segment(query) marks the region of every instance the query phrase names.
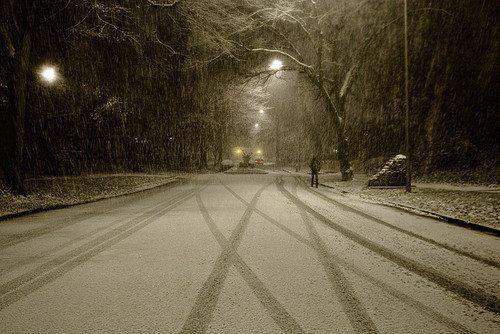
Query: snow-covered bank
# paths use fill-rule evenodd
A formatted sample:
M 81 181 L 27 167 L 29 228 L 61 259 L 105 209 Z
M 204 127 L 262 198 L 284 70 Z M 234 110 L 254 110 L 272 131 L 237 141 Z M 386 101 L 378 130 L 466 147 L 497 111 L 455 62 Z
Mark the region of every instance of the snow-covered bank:
M 157 174 L 139 174 L 126 173 L 122 174 L 94 174 L 78 176 L 62 177 L 53 177 L 30 179 L 26 180 L 28 196 L 15 196 L 8 192 L 4 189 L 0 188 L 0 219 L 4 216 L 61 207 L 94 201 L 106 198 L 114 197 L 154 188 L 175 181 L 178 175 L 173 173 Z
M 326 185 L 345 193 L 359 196 L 366 199 L 382 202 L 390 202 L 461 219 L 473 223 L 495 228 L 500 230 L 500 192 L 498 187 L 483 187 L 472 185 L 464 185 L 460 186 L 441 183 L 431 183 L 415 182 L 411 193 L 407 193 L 402 189 L 388 189 L 366 188 L 366 176 L 362 175 L 357 175 L 353 181 L 347 182 L 339 181 L 338 175 L 334 174 L 325 174 L 320 177 L 320 182 Z

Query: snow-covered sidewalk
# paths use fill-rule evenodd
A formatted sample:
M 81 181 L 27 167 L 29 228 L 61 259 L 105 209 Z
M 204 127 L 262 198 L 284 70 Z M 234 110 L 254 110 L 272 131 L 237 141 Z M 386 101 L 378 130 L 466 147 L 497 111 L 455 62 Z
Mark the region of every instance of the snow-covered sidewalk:
M 179 174 L 169 173 L 158 174 L 130 173 L 125 173 L 121 174 L 90 174 L 78 176 L 37 178 L 26 180 L 28 196 L 15 196 L 0 187 L 0 218 L 20 214 L 26 212 L 30 212 L 62 207 L 95 201 L 106 198 L 114 197 L 137 192 L 160 186 L 175 181 Z
M 493 228 L 500 229 L 500 188 L 496 186 L 461 185 L 441 183 L 433 183 L 415 182 L 412 189 L 412 193 L 407 193 L 402 189 L 390 189 L 366 188 L 366 182 L 369 176 L 357 174 L 352 182 L 341 182 L 339 174 L 322 174 L 319 183 L 337 190 L 347 195 L 351 195 L 374 201 L 410 207 L 442 215 Z

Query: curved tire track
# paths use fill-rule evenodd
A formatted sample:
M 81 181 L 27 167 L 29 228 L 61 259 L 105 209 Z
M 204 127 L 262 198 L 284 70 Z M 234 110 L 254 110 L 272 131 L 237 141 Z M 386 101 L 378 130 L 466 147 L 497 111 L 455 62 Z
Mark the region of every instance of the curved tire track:
M 329 251 L 320 237 L 317 231 L 309 219 L 306 213 L 302 207 L 297 206 L 300 214 L 310 238 L 312 247 L 316 254 L 334 290 L 336 295 L 340 302 L 354 330 L 358 333 L 378 333 L 376 326 L 363 305 L 356 295 L 355 291 L 351 284 L 334 261 L 329 255 Z M 295 197 L 296 195 L 296 186 L 295 188 Z
M 13 270 L 33 263 L 40 259 L 41 259 L 57 252 L 75 243 L 92 237 L 103 231 L 111 228 L 121 222 L 124 218 L 119 218 L 106 225 L 102 226 L 88 233 L 84 234 L 72 239 L 65 242 L 55 247 L 45 251 L 38 253 L 36 257 L 28 257 L 17 261 L 11 264 L 0 269 L 0 276 L 2 276 Z
M 317 191 L 315 191 L 304 185 L 303 181 L 296 177 L 302 188 L 328 202 L 339 207 L 345 211 L 353 213 L 379 224 L 406 235 L 447 250 L 457 254 L 496 268 L 500 268 L 500 264 L 498 261 L 487 259 L 471 253 L 456 248 L 451 246 L 420 235 L 391 224 L 383 220 L 358 209 L 333 199 Z
M 65 254 L 51 260 L 28 272 L 5 283 L 0 286 L 0 310 L 5 308 L 49 283 L 98 254 L 114 245 L 120 241 L 135 233 L 166 213 L 194 196 L 198 189 L 192 189 L 173 197 L 174 198 L 160 204 L 137 217 L 76 248 Z
M 28 265 L 38 260 L 55 253 L 68 247 L 77 242 L 85 240 L 91 238 L 99 233 L 112 228 L 124 220 L 123 218 L 118 218 L 106 225 L 101 226 L 87 233 L 80 235 L 54 247 L 38 253 L 36 257 L 28 257 L 17 261 L 7 266 L 0 268 L 0 277 L 11 271 L 20 267 Z M 155 204 L 147 206 L 144 210 L 148 210 L 152 208 L 156 208 L 171 199 L 175 199 L 179 194 L 175 194 L 167 199 Z M 119 207 L 113 208 L 102 212 L 101 214 L 106 214 L 118 210 L 126 205 L 122 203 Z M 73 223 L 56 228 L 58 229 L 69 226 L 73 225 Z M 132 199 L 128 199 L 125 203 L 129 203 Z M 95 216 L 98 214 L 97 211 L 93 211 Z M 165 186 L 161 186 L 157 188 L 162 188 Z
M 233 264 L 252 291 L 277 325 L 282 329 L 284 333 L 302 333 L 304 332 L 296 321 L 288 312 L 285 308 L 272 294 L 265 285 L 236 252 L 234 255 L 234 264 Z M 222 248 L 227 247 L 228 241 L 217 227 L 204 204 L 199 193 L 196 197 L 200 211 L 206 222 L 214 237 Z
M 204 283 L 199 291 L 195 302 L 180 332 L 181 333 L 204 333 L 206 330 L 213 316 L 214 311 L 224 283 L 227 277 L 228 272 L 234 261 L 234 256 L 243 236 L 259 197 L 264 190 L 270 183 L 259 189 L 252 199 L 251 203 L 246 209 L 243 215 L 235 228 L 232 232 L 226 245 L 216 260 L 215 264 L 209 276 Z
M 337 263 L 342 267 L 371 283 L 403 303 L 404 303 L 416 309 L 422 314 L 427 316 L 432 320 L 444 325 L 445 326 L 458 333 L 471 334 L 475 333 L 464 326 L 451 319 L 450 319 L 434 310 L 430 307 L 396 289 L 384 282 L 372 276 L 361 269 L 334 255 L 329 251 L 327 250 L 327 256 L 333 261 Z M 302 244 L 311 249 L 314 247 L 312 241 L 303 237 L 271 217 L 257 208 L 254 211 L 270 223 Z M 230 188 L 223 184 L 223 186 L 244 204 L 248 206 L 250 204 Z
M 396 253 L 342 226 L 335 223 L 312 208 L 284 188 L 282 178 L 277 183 L 278 188 L 289 200 L 309 213 L 315 218 L 327 226 L 364 247 L 398 265 L 414 273 L 431 281 L 445 289 L 483 308 L 498 314 L 500 313 L 500 303 L 497 296 L 485 292 L 466 283 L 455 280 L 404 256 Z
M 16 245 L 55 231 L 70 226 L 83 222 L 97 215 L 105 214 L 116 211 L 132 202 L 136 200 L 134 197 L 135 194 L 126 195 L 119 200 L 119 206 L 105 209 L 96 209 L 78 214 L 67 221 L 48 223 L 45 225 L 19 234 L 13 235 L 3 240 L 0 246 L 0 250 Z M 183 184 L 188 180 L 178 179 L 177 180 L 153 189 L 146 190 L 146 191 L 153 190 L 158 190 L 157 188 L 170 188 L 180 183 Z M 109 199 L 107 198 L 103 200 Z

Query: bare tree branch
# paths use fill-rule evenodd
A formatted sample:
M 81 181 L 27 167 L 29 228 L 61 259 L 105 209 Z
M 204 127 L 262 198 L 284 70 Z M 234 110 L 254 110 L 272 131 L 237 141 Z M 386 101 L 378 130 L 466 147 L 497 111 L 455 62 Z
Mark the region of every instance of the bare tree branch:
M 276 49 L 256 48 L 255 48 L 250 50 L 250 51 L 254 52 L 258 52 L 275 53 L 283 55 L 286 57 L 290 59 L 300 66 L 307 69 L 311 71 L 314 71 L 314 67 L 303 62 L 302 62 L 288 53 L 284 51 Z
M 172 2 L 159 2 L 151 0 L 148 0 L 148 2 L 150 5 L 162 7 L 172 7 L 181 1 L 182 0 L 175 0 Z
M 4 37 L 5 42 L 7 47 L 8 53 L 10 57 L 13 57 L 16 51 L 13 43 L 9 33 L 8 32 L 4 24 L 0 22 L 0 26 L 1 32 Z
M 342 99 L 346 96 L 352 86 L 354 74 L 356 67 L 354 64 L 349 70 L 346 75 L 344 79 L 344 81 L 339 94 Z

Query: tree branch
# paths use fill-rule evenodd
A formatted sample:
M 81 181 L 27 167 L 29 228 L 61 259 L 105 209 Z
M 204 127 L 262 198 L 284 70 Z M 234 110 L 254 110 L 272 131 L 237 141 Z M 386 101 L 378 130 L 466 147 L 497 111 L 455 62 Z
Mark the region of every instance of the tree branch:
M 148 2 L 150 5 L 162 7 L 172 7 L 181 1 L 182 0 L 173 0 L 175 1 L 168 3 L 170 2 L 162 2 L 160 3 L 156 1 L 150 0 L 148 0 Z
M 352 86 L 354 74 L 356 67 L 354 64 L 349 70 L 346 75 L 344 79 L 344 81 L 339 93 L 341 99 L 344 99 L 347 94 Z
M 4 24 L 0 22 L 0 26 L 1 32 L 4 37 L 4 38 L 7 48 L 8 53 L 10 57 L 13 57 L 15 54 L 15 48 L 11 38 Z
M 300 66 L 311 71 L 314 71 L 314 67 L 303 62 L 302 62 L 288 53 L 284 51 L 276 49 L 256 48 L 253 49 L 249 49 L 251 50 L 249 51 L 256 52 L 275 53 L 283 55 L 291 60 Z

